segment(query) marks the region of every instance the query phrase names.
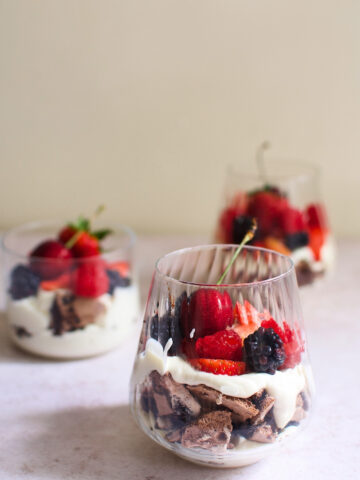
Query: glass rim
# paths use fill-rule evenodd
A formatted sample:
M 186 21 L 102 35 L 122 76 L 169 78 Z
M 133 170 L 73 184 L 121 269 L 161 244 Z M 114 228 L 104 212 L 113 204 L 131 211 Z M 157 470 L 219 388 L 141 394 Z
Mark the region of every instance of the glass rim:
M 204 244 L 172 251 L 158 258 L 155 264 L 155 272 L 162 278 L 184 286 L 193 286 L 213 288 L 234 288 L 256 286 L 264 285 L 281 280 L 292 274 L 295 274 L 295 265 L 291 257 L 272 250 L 261 247 L 251 246 L 244 246 L 242 251 L 258 251 L 271 254 L 284 259 L 288 262 L 288 267 L 286 271 L 267 279 L 248 282 L 225 284 L 219 284 L 221 285 L 214 284 L 191 282 L 180 280 L 162 272 L 159 267 L 159 263 L 163 260 L 173 255 L 177 256 L 186 252 L 216 248 L 228 249 L 233 248 L 237 248 L 239 244 Z
M 249 180 L 259 180 L 263 182 L 266 180 L 274 181 L 289 180 L 294 180 L 303 181 L 311 178 L 315 178 L 320 174 L 321 168 L 320 166 L 297 158 L 275 157 L 265 157 L 263 161 L 266 172 L 266 178 L 264 178 L 260 171 L 255 172 L 248 170 L 245 171 L 243 167 L 232 164 L 228 164 L 227 173 L 236 176 L 241 176 Z M 267 165 L 271 166 L 272 165 L 279 167 L 279 170 L 282 167 L 294 167 L 296 170 L 292 173 L 282 173 L 281 169 L 275 173 L 268 172 Z M 254 160 L 254 164 L 256 168 L 256 163 Z
M 11 247 L 7 244 L 9 237 L 13 234 L 20 236 L 22 232 L 28 232 L 44 226 L 54 226 L 59 223 L 63 224 L 64 226 L 68 223 L 55 220 L 48 220 L 44 220 L 28 222 L 18 225 L 7 230 L 1 235 L 0 242 L 1 248 L 4 253 L 15 256 L 24 260 L 28 260 L 29 256 L 19 252 Z M 111 255 L 129 250 L 135 245 L 137 238 L 136 234 L 129 226 L 122 224 L 117 224 L 113 226 L 123 233 L 125 233 L 128 238 L 127 244 L 121 247 L 112 249 L 106 252 L 101 252 L 100 255 L 96 255 L 89 257 L 83 257 L 67 259 L 55 259 L 40 257 L 32 257 L 36 262 L 57 263 L 61 262 L 63 264 L 67 262 L 72 263 L 75 261 L 78 262 L 94 261 L 94 259 L 108 255 Z

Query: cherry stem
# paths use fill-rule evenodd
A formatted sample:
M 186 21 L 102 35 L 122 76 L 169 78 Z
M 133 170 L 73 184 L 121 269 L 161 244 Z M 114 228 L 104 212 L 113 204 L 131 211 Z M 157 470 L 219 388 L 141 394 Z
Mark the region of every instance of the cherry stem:
M 83 230 L 78 230 L 65 244 L 65 248 L 70 249 L 74 246 L 80 237 L 83 232 Z M 91 216 L 89 219 L 89 226 L 105 209 L 105 205 L 100 205 Z
M 269 141 L 265 141 L 260 144 L 260 145 L 257 150 L 256 155 L 256 160 L 259 173 L 259 175 L 264 184 L 267 184 L 267 174 L 264 161 L 264 155 L 265 151 L 269 149 L 271 147 L 271 143 Z
M 252 219 L 252 224 L 251 226 L 245 235 L 243 239 L 237 248 L 230 261 L 230 262 L 224 272 L 221 276 L 217 283 L 217 285 L 222 285 L 222 283 L 232 266 L 242 249 L 245 244 L 252 240 L 254 236 L 257 229 L 257 222 L 255 218 Z

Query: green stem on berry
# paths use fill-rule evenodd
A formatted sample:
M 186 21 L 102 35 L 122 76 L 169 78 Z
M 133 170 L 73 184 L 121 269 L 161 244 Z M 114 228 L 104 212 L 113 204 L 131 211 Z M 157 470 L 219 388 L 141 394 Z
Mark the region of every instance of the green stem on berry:
M 240 252 L 245 244 L 252 240 L 254 236 L 257 229 L 257 222 L 255 218 L 252 219 L 252 224 L 239 245 L 230 261 L 230 262 L 224 272 L 221 276 L 217 283 L 217 285 L 221 285 L 224 279 L 228 273 Z
M 83 231 L 84 230 L 78 230 L 65 244 L 66 249 L 71 249 L 76 243 L 80 237 Z M 93 213 L 89 219 L 89 225 L 91 225 L 91 222 L 95 220 L 105 209 L 105 205 L 101 204 L 103 205 L 98 206 L 94 213 Z
M 264 152 L 269 149 L 271 145 L 269 141 L 265 141 L 260 144 L 260 145 L 257 150 L 256 155 L 256 159 L 259 175 L 265 186 L 268 183 L 267 180 L 268 177 L 267 174 L 264 161 Z

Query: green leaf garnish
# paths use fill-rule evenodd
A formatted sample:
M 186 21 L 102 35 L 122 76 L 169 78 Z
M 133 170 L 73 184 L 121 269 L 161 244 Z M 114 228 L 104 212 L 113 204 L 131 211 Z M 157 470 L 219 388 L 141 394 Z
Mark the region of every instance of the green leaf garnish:
M 101 229 L 103 230 L 98 230 L 91 233 L 91 235 L 95 237 L 100 241 L 104 239 L 104 238 L 110 234 L 111 234 L 114 232 L 110 229 Z

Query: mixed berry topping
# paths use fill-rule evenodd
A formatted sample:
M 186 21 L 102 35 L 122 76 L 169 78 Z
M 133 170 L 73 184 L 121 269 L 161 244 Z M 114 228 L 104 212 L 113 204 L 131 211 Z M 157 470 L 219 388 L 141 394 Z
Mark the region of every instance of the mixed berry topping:
M 113 232 L 109 229 L 92 230 L 90 219 L 79 217 L 76 221 L 63 227 L 54 239 L 50 238 L 37 245 L 29 254 L 28 265 L 18 265 L 11 272 L 9 293 L 15 301 L 32 295 L 36 295 L 39 289 L 47 291 L 67 290 L 79 297 L 96 298 L 106 293 L 113 294 L 117 287 L 126 287 L 130 285 L 129 264 L 123 261 L 108 263 L 102 257 L 103 248 L 102 241 Z M 97 215 L 102 211 L 102 207 L 94 214 Z
M 261 189 L 246 193 L 237 193 L 228 206 L 221 214 L 219 220 L 219 240 L 226 243 L 239 243 L 249 227 L 252 218 L 256 218 L 258 225 L 258 230 L 252 241 L 253 245 L 275 250 L 289 256 L 293 250 L 307 246 L 312 250 L 316 260 L 320 260 L 320 250 L 324 243 L 328 232 L 328 223 L 324 209 L 321 204 L 311 204 L 303 210 L 293 206 L 285 194 L 275 187 L 267 185 Z
M 301 355 L 304 351 L 304 345 L 299 328 L 296 323 L 292 330 L 287 323 L 278 324 L 268 311 L 259 312 L 247 299 L 242 303 L 237 301 L 234 306 L 229 294 L 212 288 L 201 288 L 188 297 L 185 292 L 174 302 L 168 302 L 174 305 L 174 313 L 169 312 L 161 317 L 156 313 L 150 321 L 150 336 L 159 341 L 164 348 L 170 337 L 173 341 L 173 345 L 168 354 L 181 356 L 195 369 L 214 374 L 229 375 L 240 375 L 253 372 L 275 374 L 277 370 L 282 370 L 294 367 L 301 362 Z

